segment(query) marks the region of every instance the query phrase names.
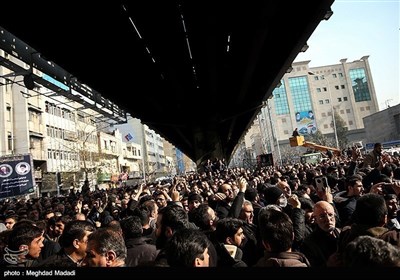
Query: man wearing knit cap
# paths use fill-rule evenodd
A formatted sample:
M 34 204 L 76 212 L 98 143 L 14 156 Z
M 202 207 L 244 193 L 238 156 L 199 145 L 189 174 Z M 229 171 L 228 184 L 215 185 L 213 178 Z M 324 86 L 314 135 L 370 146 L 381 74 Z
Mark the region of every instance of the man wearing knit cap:
M 188 215 L 190 220 L 194 219 L 193 218 L 193 211 L 201 205 L 203 201 L 202 196 L 194 192 L 190 192 L 188 196 Z
M 264 195 L 265 203 L 266 206 L 270 204 L 275 204 L 283 208 L 286 207 L 287 203 L 287 200 L 283 192 L 280 188 L 276 187 L 269 187 L 264 191 Z
M 188 194 L 188 204 L 189 212 L 198 207 L 199 207 L 200 204 L 202 204 L 203 200 L 201 195 L 200 195 L 196 193 L 192 192 Z

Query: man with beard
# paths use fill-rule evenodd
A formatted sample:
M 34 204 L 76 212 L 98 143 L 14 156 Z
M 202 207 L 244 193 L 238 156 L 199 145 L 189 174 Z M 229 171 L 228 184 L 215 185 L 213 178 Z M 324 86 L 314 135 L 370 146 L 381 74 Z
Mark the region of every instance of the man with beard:
M 227 183 L 222 184 L 219 189 L 218 192 L 225 194 L 226 198 L 223 200 L 219 200 L 216 205 L 215 211 L 219 219 L 222 219 L 228 217 L 238 217 L 240 213 L 244 199 L 244 195 L 247 187 L 247 182 L 245 178 L 241 178 L 238 183 L 239 187 L 239 191 L 237 195 L 234 194 L 233 189 L 231 185 Z
M 347 191 L 340 192 L 335 194 L 334 198 L 334 202 L 339 214 L 340 221 L 342 227 L 352 224 L 352 217 L 354 210 L 355 212 L 356 204 L 357 200 L 361 197 L 364 191 L 362 180 L 358 175 L 353 175 L 346 180 L 347 186 Z
M 159 210 L 157 218 L 156 227 L 156 248 L 160 250 L 154 263 L 155 266 L 163 267 L 168 265 L 165 247 L 175 232 L 181 229 L 197 228 L 194 224 L 190 223 L 188 219 L 188 215 L 184 208 L 178 205 L 171 204 Z M 210 266 L 216 266 L 216 256 L 210 256 Z M 208 251 L 216 251 L 214 247 L 213 250 Z M 210 246 L 212 246 L 211 243 L 210 241 Z
M 385 226 L 387 228 L 390 230 L 394 229 L 399 230 L 400 230 L 400 224 L 398 218 L 398 209 L 399 211 L 398 199 L 396 195 L 394 194 L 385 194 L 384 197 L 388 211 L 388 220 Z
M 243 254 L 242 250 L 240 248 L 242 243 L 245 238 L 243 228 L 243 221 L 235 218 L 228 217 L 220 220 L 217 223 L 215 232 L 216 236 L 216 240 L 215 247 L 217 251 L 218 259 L 218 267 L 247 267 L 247 264 L 242 260 Z
M 363 164 L 362 168 L 365 168 L 369 167 L 374 168 L 378 166 L 381 159 L 382 149 L 382 144 L 380 143 L 375 143 L 374 146 L 373 150 L 364 157 Z
M 86 256 L 83 262 L 83 266 L 96 267 L 126 267 L 125 262 L 127 255 L 127 249 L 122 235 L 121 234 L 106 228 L 100 228 L 88 236 L 88 242 L 86 248 Z
M 64 230 L 66 224 L 72 220 L 72 218 L 68 216 L 62 216 L 55 219 L 54 232 L 54 237 L 53 241 L 59 242 L 58 241 Z
M 156 248 L 160 250 L 155 261 L 155 266 L 168 266 L 164 248 L 169 239 L 170 239 L 176 230 L 182 229 L 189 228 L 189 223 L 188 216 L 185 210 L 181 207 L 177 205 L 167 205 L 159 210 L 156 223 Z

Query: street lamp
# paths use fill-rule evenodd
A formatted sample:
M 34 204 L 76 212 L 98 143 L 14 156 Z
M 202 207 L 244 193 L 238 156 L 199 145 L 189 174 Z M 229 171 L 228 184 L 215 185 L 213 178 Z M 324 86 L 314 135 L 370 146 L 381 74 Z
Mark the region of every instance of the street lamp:
M 331 92 L 330 88 L 330 84 L 328 79 L 323 79 L 325 80 L 327 84 L 327 88 L 329 95 L 329 100 L 331 107 L 331 111 L 333 123 L 334 136 L 335 138 L 336 148 L 340 149 L 339 148 L 339 143 L 337 134 L 337 130 L 335 116 L 335 109 L 333 105 Z M 309 71 L 308 74 L 312 76 L 316 76 L 318 75 L 311 71 Z

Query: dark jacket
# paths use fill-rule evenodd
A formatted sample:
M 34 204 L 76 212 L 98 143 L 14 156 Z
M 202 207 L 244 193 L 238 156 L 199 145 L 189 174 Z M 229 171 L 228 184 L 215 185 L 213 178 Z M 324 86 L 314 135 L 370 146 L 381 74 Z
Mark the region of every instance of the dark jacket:
M 61 249 L 58 253 L 49 257 L 45 260 L 39 263 L 37 266 L 43 268 L 60 268 L 58 267 L 65 268 L 69 268 L 78 267 L 78 264 L 71 259 L 67 255 L 64 251 L 64 249 Z
M 347 195 L 347 191 L 337 193 L 334 197 L 334 202 L 337 210 L 339 214 L 340 222 L 342 227 L 345 226 L 349 225 L 353 222 L 352 220 L 352 216 L 356 206 L 356 204 L 358 197 L 354 196 L 348 197 Z
M 244 192 L 239 192 L 236 196 L 231 205 L 228 204 L 225 200 L 221 201 L 218 201 L 216 205 L 215 211 L 220 220 L 221 219 L 228 217 L 232 217 L 236 218 L 239 217 L 242 206 L 244 199 Z
M 152 238 L 140 237 L 138 238 L 134 238 L 126 240 L 125 242 L 127 249 L 127 257 L 125 262 L 127 267 L 134 267 L 138 266 L 147 265 L 155 260 L 160 250 L 157 250 L 155 245 L 151 244 Z
M 350 227 L 343 228 L 339 238 L 338 249 L 340 254 L 344 251 L 348 243 L 349 243 L 359 236 L 369 236 L 382 239 L 390 243 L 395 246 L 400 246 L 400 232 L 395 230 L 390 230 L 384 227 L 372 227 L 368 225 L 354 224 Z
M 298 251 L 305 237 L 305 214 L 303 209 L 299 208 L 294 208 L 290 205 L 287 205 L 283 210 L 291 219 L 293 223 L 294 239 L 292 247 L 293 251 Z
M 306 256 L 310 263 L 312 267 L 326 267 L 328 258 L 332 254 L 336 252 L 337 248 L 337 244 L 340 232 L 340 230 L 336 227 L 332 234 L 328 233 L 322 230 L 317 226 L 313 232 L 305 239 L 302 245 L 300 250 Z
M 243 226 L 243 231 L 246 238 L 242 241 L 241 245 L 241 249 L 243 253 L 243 257 L 242 260 L 249 266 L 253 266 L 263 255 L 264 250 L 258 228 L 255 224 L 250 224 L 244 221 Z
M 233 258 L 226 248 L 224 244 L 220 243 L 219 243 L 214 244 L 218 256 L 217 267 L 247 267 L 247 264 L 242 260 L 243 254 L 243 253 L 240 248 L 234 246 L 236 250 L 235 255 L 234 254 Z
M 42 249 L 39 257 L 38 260 L 39 263 L 45 260 L 51 256 L 57 254 L 61 249 L 61 247 L 59 243 L 45 238 L 43 242 L 44 245 Z

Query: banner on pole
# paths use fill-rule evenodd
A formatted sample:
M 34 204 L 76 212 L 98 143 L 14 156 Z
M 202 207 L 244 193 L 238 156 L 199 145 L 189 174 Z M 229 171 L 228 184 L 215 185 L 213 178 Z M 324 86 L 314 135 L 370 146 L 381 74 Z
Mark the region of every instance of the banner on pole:
M 0 157 L 0 198 L 10 197 L 22 195 L 35 192 L 34 191 L 35 182 L 34 177 L 33 162 L 30 154 L 25 154 L 21 155 L 16 155 L 4 156 Z

